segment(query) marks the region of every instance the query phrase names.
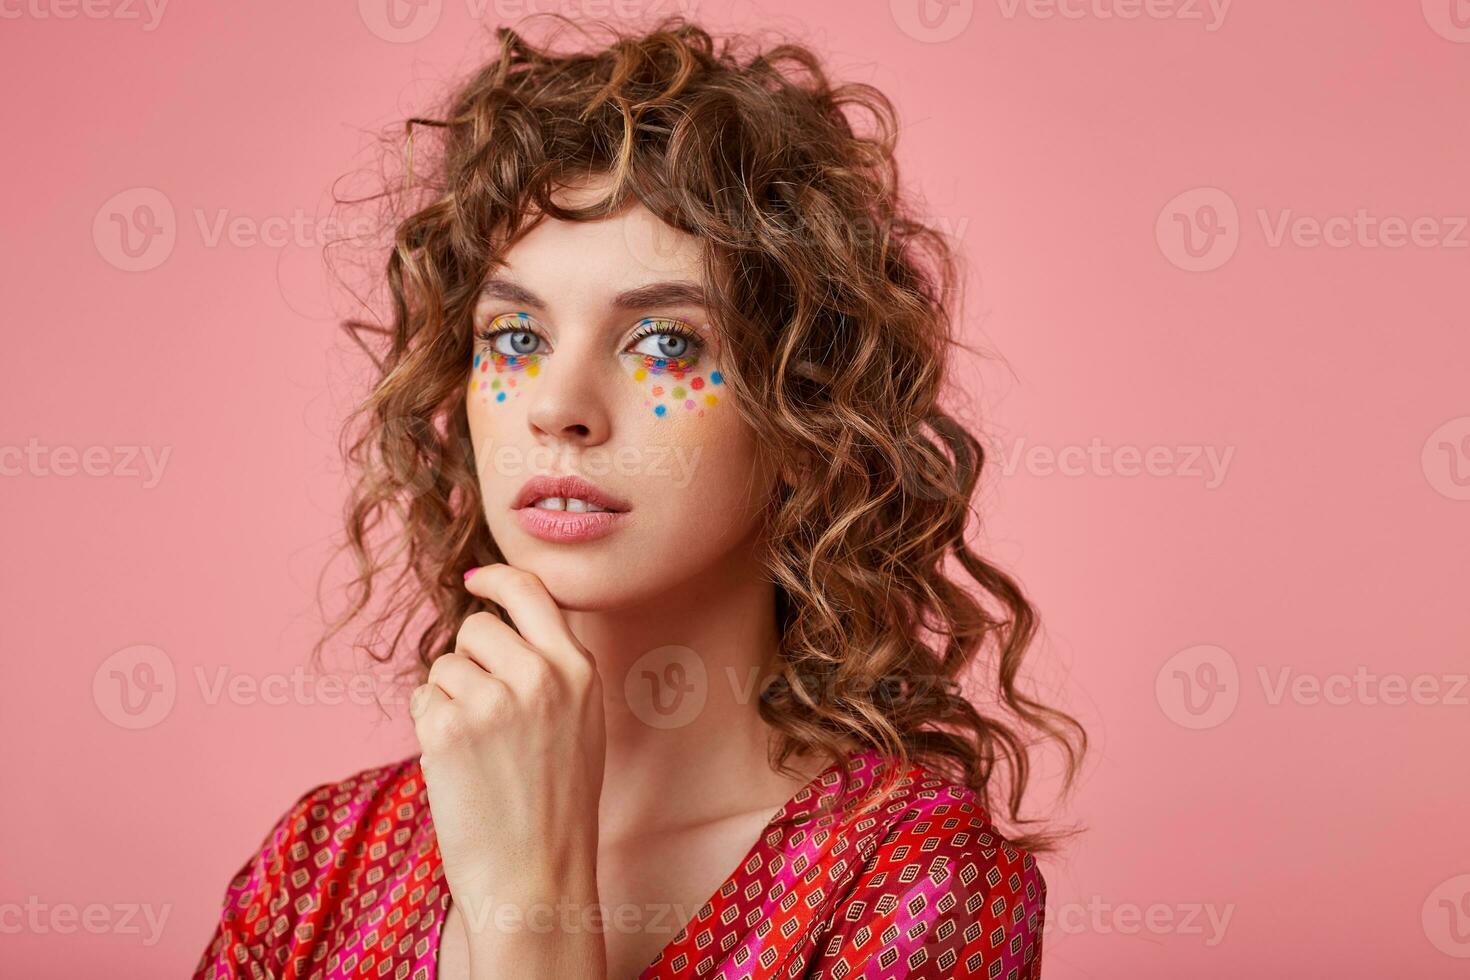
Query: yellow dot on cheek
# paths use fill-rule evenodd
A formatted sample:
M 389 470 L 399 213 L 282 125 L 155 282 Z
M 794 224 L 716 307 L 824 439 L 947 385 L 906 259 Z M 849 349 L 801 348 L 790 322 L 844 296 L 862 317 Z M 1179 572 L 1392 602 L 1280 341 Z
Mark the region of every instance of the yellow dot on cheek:
M 533 377 L 539 373 L 539 364 L 533 363 L 526 367 L 526 375 Z
M 717 400 L 717 396 L 708 393 L 705 397 L 706 404 L 711 405 L 716 404 Z
M 633 378 L 637 381 L 643 381 L 647 376 L 647 372 L 645 368 L 639 367 L 633 373 Z

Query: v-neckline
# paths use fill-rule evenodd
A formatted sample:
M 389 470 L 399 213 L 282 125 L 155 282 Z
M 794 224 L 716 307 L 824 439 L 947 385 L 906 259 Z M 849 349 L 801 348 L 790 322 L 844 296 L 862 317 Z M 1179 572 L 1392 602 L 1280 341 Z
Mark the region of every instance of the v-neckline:
M 745 869 L 754 857 L 769 847 L 768 839 L 773 829 L 782 824 L 802 822 L 820 808 L 823 800 L 829 796 L 832 788 L 840 784 L 842 770 L 853 768 L 859 761 L 876 762 L 878 755 L 874 748 L 862 748 L 850 752 L 828 765 L 792 794 L 766 822 L 741 858 L 710 894 L 696 907 L 693 914 L 637 975 L 636 980 L 660 980 L 656 971 L 691 941 L 689 926 L 729 888 L 740 879 Z M 443 940 L 444 927 L 453 904 L 446 882 L 443 907 L 435 918 L 428 939 L 433 952 L 433 972 L 428 980 L 439 980 L 439 966 Z M 429 851 L 430 875 L 440 866 L 442 860 L 436 840 Z M 426 818 L 426 822 L 431 829 L 432 821 Z

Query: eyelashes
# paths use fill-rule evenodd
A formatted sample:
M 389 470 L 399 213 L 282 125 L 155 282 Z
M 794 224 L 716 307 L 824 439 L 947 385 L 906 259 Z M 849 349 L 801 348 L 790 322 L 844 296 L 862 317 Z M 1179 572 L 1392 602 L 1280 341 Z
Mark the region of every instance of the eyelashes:
M 481 344 L 475 355 L 475 369 L 486 372 L 492 364 L 498 373 L 505 370 L 526 370 L 532 377 L 537 373 L 542 355 L 535 349 L 542 339 L 530 327 L 530 319 L 525 313 L 498 315 L 476 333 L 476 338 Z M 533 344 L 532 350 L 518 351 L 514 349 L 516 342 L 529 338 Z M 512 351 L 502 351 L 499 346 L 502 338 L 511 339 Z
M 686 413 L 701 417 L 721 400 L 718 394 L 724 381 L 721 371 L 702 368 L 698 365 L 709 344 L 693 327 L 680 320 L 666 317 L 645 317 L 640 322 L 622 353 L 629 358 L 631 377 L 644 392 L 644 406 L 659 418 Z M 544 339 L 534 328 L 534 322 L 525 312 L 496 316 L 474 333 L 477 342 L 470 392 L 481 392 L 481 397 L 502 403 L 520 395 L 517 381 L 538 375 L 547 354 L 543 352 Z
M 523 313 L 497 315 L 474 333 L 479 346 L 475 354 L 475 369 L 485 372 L 493 364 L 496 371 L 523 370 L 534 377 L 545 354 L 541 352 L 542 338 L 533 328 L 529 316 Z M 698 333 L 680 320 L 663 317 L 648 317 L 639 321 L 638 329 L 628 343 L 631 349 L 649 338 L 675 338 L 672 342 L 660 339 L 655 341 L 652 350 L 627 350 L 628 354 L 640 358 L 647 370 L 687 370 L 697 364 L 707 345 Z

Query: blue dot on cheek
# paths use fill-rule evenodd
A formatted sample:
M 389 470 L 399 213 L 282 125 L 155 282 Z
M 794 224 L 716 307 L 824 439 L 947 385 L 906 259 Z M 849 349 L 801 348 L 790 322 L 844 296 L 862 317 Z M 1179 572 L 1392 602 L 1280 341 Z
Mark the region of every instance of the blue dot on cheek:
M 498 392 L 496 398 L 497 402 L 503 402 L 506 398 L 506 392 L 502 391 Z
M 665 415 L 667 410 L 665 405 L 661 404 L 655 407 L 654 412 L 657 416 L 661 416 Z
M 721 372 L 717 371 L 712 371 L 709 377 L 712 384 L 722 384 L 723 378 Z

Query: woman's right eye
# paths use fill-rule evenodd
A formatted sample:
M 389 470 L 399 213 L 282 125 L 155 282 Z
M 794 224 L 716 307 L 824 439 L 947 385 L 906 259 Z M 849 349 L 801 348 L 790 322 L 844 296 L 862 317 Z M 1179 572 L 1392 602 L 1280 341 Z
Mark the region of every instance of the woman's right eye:
M 542 337 L 531 329 L 529 318 L 526 314 L 508 314 L 496 317 L 477 333 L 477 338 L 483 346 L 483 353 L 495 360 L 512 364 L 523 363 L 523 359 L 534 357 L 541 353 Z

